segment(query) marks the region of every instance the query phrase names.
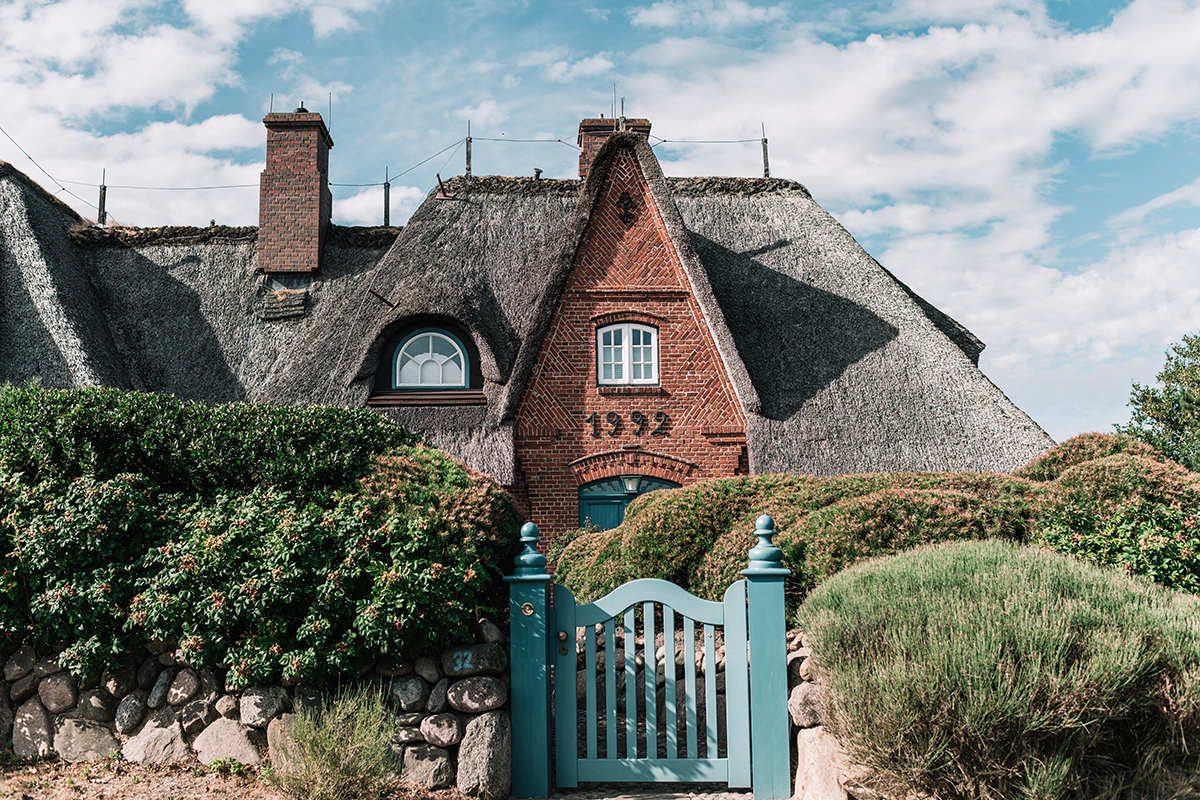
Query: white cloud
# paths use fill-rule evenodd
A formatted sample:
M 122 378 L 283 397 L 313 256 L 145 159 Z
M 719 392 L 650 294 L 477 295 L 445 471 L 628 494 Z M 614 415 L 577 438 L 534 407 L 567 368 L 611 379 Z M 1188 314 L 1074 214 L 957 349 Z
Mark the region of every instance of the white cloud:
M 547 80 L 555 82 L 564 82 L 591 77 L 605 73 L 612 69 L 614 65 L 603 53 L 572 62 L 565 60 L 553 62 L 546 67 L 544 74 Z
M 1110 217 L 1106 222 L 1108 227 L 1125 233 L 1131 229 L 1140 231 L 1139 226 L 1146 218 L 1163 209 L 1182 205 L 1195 207 L 1200 206 L 1200 177 L 1190 183 L 1177 189 L 1154 198 L 1140 205 L 1132 207 Z
M 311 20 L 316 38 L 324 38 L 335 32 L 354 29 L 358 25 L 353 17 L 344 9 L 322 5 L 311 9 Z
M 637 8 L 629 13 L 631 23 L 635 26 L 664 28 L 677 27 L 698 27 L 720 30 L 732 27 L 763 24 L 783 20 L 787 13 L 786 5 L 758 6 L 739 0 L 661 0 L 646 7 Z
M 333 219 L 336 224 L 376 226 L 383 224 L 383 186 L 366 187 L 350 197 L 342 198 L 335 198 L 333 209 Z M 394 226 L 398 220 L 406 220 L 416 209 L 425 197 L 425 193 L 416 187 L 391 185 L 389 196 L 390 220 Z
M 967 5 L 956 2 L 909 2 L 892 7 L 893 16 L 935 18 L 944 22 L 917 34 L 873 35 L 838 46 L 800 28 L 783 44 L 759 51 L 721 52 L 719 38 L 665 39 L 638 52 L 643 71 L 627 81 L 638 107 L 649 107 L 656 135 L 674 140 L 754 138 L 766 122 L 773 175 L 799 179 L 859 237 L 871 237 L 873 254 L 910 286 L 989 342 L 983 364 L 1002 387 L 1011 379 L 1049 387 L 1036 401 L 1054 405 L 1053 392 L 1076 398 L 1069 381 L 1090 381 L 1133 356 L 1150 359 L 1196 325 L 1194 264 L 1200 263 L 1200 231 L 1167 232 L 1138 225 L 1163 208 L 1200 204 L 1200 180 L 1110 218 L 1107 254 L 1074 274 L 1059 268 L 1055 222 L 1068 210 L 1054 192 L 1072 165 L 1050 158 L 1063 136 L 1076 136 L 1096 156 L 1115 157 L 1193 122 L 1200 99 L 1200 8 L 1173 0 L 1135 0 L 1101 29 L 1075 34 L 1048 20 L 1040 4 L 1031 1 L 986 5 L 973 18 L 985 20 L 949 27 L 944 21 L 973 17 Z M 754 142 L 740 145 L 677 145 L 659 150 L 667 174 L 761 174 L 761 150 Z M 1129 385 L 1126 379 L 1108 399 L 1111 421 L 1121 420 Z M 656 4 L 652 8 L 684 14 L 683 7 Z
M 474 106 L 465 106 L 453 112 L 458 119 L 468 120 L 477 125 L 483 126 L 496 125 L 506 120 L 509 116 L 494 99 L 486 99 Z

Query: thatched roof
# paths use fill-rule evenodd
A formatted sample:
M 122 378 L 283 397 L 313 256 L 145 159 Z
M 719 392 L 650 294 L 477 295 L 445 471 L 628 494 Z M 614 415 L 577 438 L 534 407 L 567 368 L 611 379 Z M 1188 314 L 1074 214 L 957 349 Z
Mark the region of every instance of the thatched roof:
M 281 281 L 257 274 L 254 228 L 102 229 L 80 225 L 78 216 L 8 165 L 0 164 L 0 324 L 8 346 L 0 357 L 0 378 L 17 381 L 39 374 L 48 385 L 112 384 L 215 402 L 243 399 L 288 404 L 326 403 L 362 407 L 371 393 L 383 341 L 414 317 L 456 320 L 478 349 L 487 405 L 394 407 L 382 411 L 426 433 L 433 442 L 506 483 L 514 479 L 513 417 L 607 168 L 618 148 L 633 147 L 745 411 L 752 470 L 823 473 L 881 470 L 1013 470 L 1053 444 L 1049 437 L 980 373 L 976 365 L 982 342 L 881 268 L 799 183 L 780 179 L 664 178 L 649 146 L 635 134 L 614 134 L 596 157 L 586 181 L 491 177 L 455 178 L 444 183 L 450 199 L 427 198 L 403 229 L 332 229 L 318 276 Z

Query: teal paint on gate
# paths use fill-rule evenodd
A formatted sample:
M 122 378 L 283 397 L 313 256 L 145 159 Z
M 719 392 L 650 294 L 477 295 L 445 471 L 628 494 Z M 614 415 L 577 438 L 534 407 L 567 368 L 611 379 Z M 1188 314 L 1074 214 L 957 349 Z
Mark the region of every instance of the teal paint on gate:
M 510 678 L 512 701 L 512 796 L 517 797 L 548 797 L 551 787 L 551 749 L 548 721 L 551 712 L 550 649 L 548 630 L 549 615 L 548 598 L 551 578 L 546 571 L 546 559 L 536 551 L 539 539 L 537 526 L 527 522 L 521 529 L 522 553 L 515 558 L 514 574 L 504 579 L 510 586 Z
M 549 727 L 554 719 L 553 777 L 558 788 L 576 787 L 579 781 L 672 782 L 720 781 L 732 788 L 753 788 L 755 800 L 781 800 L 790 796 L 784 607 L 782 554 L 772 545 L 773 523 L 764 515 L 757 523 L 758 544 L 751 550 L 745 577 L 728 588 L 722 602 L 705 601 L 668 582 L 651 579 L 633 580 L 591 604 L 578 605 L 567 586 L 553 585 L 553 609 L 544 617 L 536 604 L 522 612 L 535 580 L 545 581 L 544 558 L 536 566 L 529 559 L 537 527 L 522 541 L 527 543 L 510 584 L 512 623 L 513 793 L 516 798 L 549 796 Z M 648 664 L 655 664 L 656 632 L 675 631 L 678 618 L 683 650 L 684 673 L 680 684 L 675 669 L 665 669 L 661 689 L 653 672 L 646 670 L 638 681 L 635 659 L 640 653 Z M 724 626 L 726 715 L 725 755 L 720 754 L 716 696 L 715 630 Z M 553 717 L 549 714 L 547 670 L 530 666 L 541 652 L 559 680 Z M 576 641 L 583 647 L 584 675 L 582 710 L 577 696 Z M 676 635 L 665 635 L 666 665 L 676 663 Z M 699 632 L 702 669 L 696 674 L 696 633 Z M 699 685 L 703 685 L 704 712 L 699 713 Z M 623 633 L 621 649 L 615 644 L 618 627 Z M 639 629 L 644 640 L 640 649 L 635 642 Z M 518 743 L 524 735 L 530 739 L 518 752 Z M 634 691 L 618 691 L 621 680 Z M 618 709 L 626 719 L 618 730 Z M 603 657 L 603 672 L 598 676 L 597 665 Z M 615 669 L 619 652 L 624 667 Z M 538 599 L 545 603 L 544 582 Z
M 558 788 L 572 788 L 582 781 L 721 781 L 737 788 L 750 787 L 749 706 L 744 700 L 746 693 L 745 581 L 730 586 L 722 603 L 701 600 L 669 582 L 646 578 L 627 583 L 595 603 L 577 606 L 568 587 L 554 586 L 555 675 L 570 676 L 562 693 L 556 693 L 555 777 Z M 661 607 L 663 630 L 673 630 L 676 615 L 683 619 L 685 681 L 681 709 L 674 671 L 664 670 L 663 719 L 657 718 L 658 692 L 655 672 L 647 669 L 638 683 L 634 660 L 640 651 L 649 665 L 655 662 L 656 605 Z M 717 754 L 716 680 L 703 680 L 706 694 L 703 727 L 697 716 L 696 664 L 694 655 L 696 622 L 702 624 L 704 676 L 716 676 L 714 626 L 725 626 L 727 756 Z M 575 689 L 577 630 L 583 631 L 586 682 L 583 715 L 585 726 L 582 743 L 579 734 L 579 707 Z M 620 625 L 624 632 L 621 654 L 625 682 L 623 746 L 616 718 L 618 709 L 616 628 Z M 664 636 L 668 664 L 674 663 L 674 636 Z M 603 684 L 597 677 L 596 665 L 601 647 L 604 655 Z M 635 644 L 640 610 L 644 644 Z M 659 731 L 668 750 L 665 758 L 658 754 Z M 700 731 L 706 744 L 704 757 L 698 755 Z M 677 741 L 680 721 L 685 722 L 684 742 Z M 603 640 L 598 642 L 597 625 L 602 629 Z M 644 714 L 638 715 L 639 700 L 643 703 Z M 599 753 L 602 730 L 604 755 Z
M 791 572 L 782 565 L 782 551 L 771 542 L 775 532 L 772 519 L 763 514 L 756 522 L 757 543 L 749 552 L 750 563 L 741 573 L 747 582 L 750 657 L 751 665 L 766 665 L 766 669 L 753 668 L 750 672 L 750 707 L 754 753 L 752 775 L 755 800 L 789 798 L 791 794 L 789 727 L 787 703 L 786 650 L 784 615 L 784 578 Z

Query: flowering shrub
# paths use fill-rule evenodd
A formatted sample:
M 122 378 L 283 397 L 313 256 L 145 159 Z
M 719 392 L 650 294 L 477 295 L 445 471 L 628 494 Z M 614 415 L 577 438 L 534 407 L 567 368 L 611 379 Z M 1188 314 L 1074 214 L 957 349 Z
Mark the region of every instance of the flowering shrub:
M 109 455 L 75 462 L 75 470 L 30 459 L 30 473 L 0 472 L 0 651 L 31 634 L 41 641 L 70 643 L 60 658 L 78 677 L 93 675 L 116 657 L 150 639 L 176 641 L 196 665 L 227 664 L 232 685 L 259 683 L 284 677 L 318 681 L 349 670 L 380 654 L 404 657 L 464 636 L 477 610 L 494 615 L 505 605 L 501 575 L 515 554 L 520 520 L 510 499 L 495 483 L 431 448 L 393 443 L 412 435 L 380 428 L 367 442 L 386 456 L 361 450 L 362 468 L 334 476 L 334 465 L 352 463 L 336 450 L 346 429 L 374 430 L 358 413 L 319 408 L 308 421 L 300 410 L 263 409 L 258 442 L 254 435 L 256 406 L 243 406 L 236 411 L 240 440 L 229 447 L 260 459 L 216 489 L 219 472 L 204 464 L 173 473 L 170 458 L 151 462 L 152 476 L 124 471 L 109 476 L 102 464 L 135 464 L 137 457 L 81 443 L 82 430 L 72 433 L 75 451 Z M 8 452 L 49 452 L 33 433 L 10 437 Z M 166 402 L 167 416 L 141 418 L 140 425 L 161 432 L 178 407 Z M 68 427 L 49 420 L 45 431 L 52 441 Z M 279 476 L 279 485 L 253 485 L 256 476 Z M 194 450 L 164 438 L 165 450 Z M 138 430 L 123 423 L 111 425 L 136 438 Z M 281 437 L 280 418 L 294 435 Z M 228 451 L 215 462 L 238 460 Z

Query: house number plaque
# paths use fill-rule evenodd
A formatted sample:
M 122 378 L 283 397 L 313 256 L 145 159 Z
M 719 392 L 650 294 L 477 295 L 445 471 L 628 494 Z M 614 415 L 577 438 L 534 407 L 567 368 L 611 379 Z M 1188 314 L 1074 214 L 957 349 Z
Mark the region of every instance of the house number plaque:
M 622 423 L 622 417 L 615 411 L 608 411 L 602 419 L 598 412 L 593 412 L 584 418 L 584 422 L 590 425 L 590 437 L 595 438 L 601 438 L 601 424 L 608 426 L 607 435 L 614 437 L 618 436 Z M 643 436 L 649 424 L 649 418 L 640 411 L 634 411 L 629 416 L 630 423 L 637 428 L 633 431 L 635 436 Z M 657 425 L 649 432 L 651 436 L 667 434 L 666 426 L 669 420 L 668 415 L 662 411 L 655 411 L 652 418 Z

